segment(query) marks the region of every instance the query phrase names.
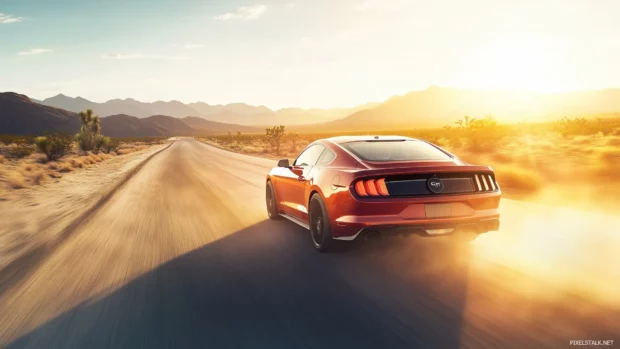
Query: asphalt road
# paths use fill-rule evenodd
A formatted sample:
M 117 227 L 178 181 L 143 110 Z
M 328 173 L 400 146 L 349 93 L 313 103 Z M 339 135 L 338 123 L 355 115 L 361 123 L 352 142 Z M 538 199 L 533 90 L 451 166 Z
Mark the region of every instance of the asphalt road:
M 264 177 L 273 161 L 226 152 L 189 139 L 181 139 L 152 159 L 88 221 L 74 229 L 67 240 L 24 268 L 0 294 L 0 347 L 19 348 L 507 348 L 569 348 L 569 340 L 615 340 L 614 346 L 620 346 L 620 309 L 618 303 L 617 238 L 598 232 L 618 222 L 617 218 L 529 205 L 507 200 L 502 205 L 503 230 L 484 237 L 467 247 L 455 245 L 445 238 L 424 239 L 415 237 L 368 242 L 342 253 L 320 254 L 313 250 L 308 232 L 287 221 L 268 221 L 264 204 Z M 585 239 L 586 233 L 597 237 Z

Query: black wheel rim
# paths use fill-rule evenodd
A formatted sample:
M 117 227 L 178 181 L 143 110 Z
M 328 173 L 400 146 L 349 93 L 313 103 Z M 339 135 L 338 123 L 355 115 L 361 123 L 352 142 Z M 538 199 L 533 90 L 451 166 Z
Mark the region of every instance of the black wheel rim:
M 271 191 L 269 187 L 268 186 L 266 195 L 267 197 L 267 203 L 268 213 L 270 217 L 272 214 L 274 203 L 273 196 Z
M 323 241 L 324 227 L 324 221 L 322 215 L 319 213 L 313 215 L 312 225 L 311 227 L 312 235 L 314 242 L 316 246 L 320 246 L 322 241 Z

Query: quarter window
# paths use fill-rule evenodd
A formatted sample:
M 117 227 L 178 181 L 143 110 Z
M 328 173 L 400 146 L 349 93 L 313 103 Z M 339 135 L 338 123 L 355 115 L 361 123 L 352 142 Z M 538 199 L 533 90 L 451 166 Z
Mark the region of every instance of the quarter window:
M 331 150 L 327 148 L 326 148 L 324 152 L 323 152 L 318 160 L 317 165 L 326 165 L 332 162 L 336 156 L 336 154 Z
M 313 145 L 305 149 L 294 162 L 294 166 L 314 166 L 319 158 L 321 154 L 325 149 L 325 147 L 317 144 L 318 145 Z

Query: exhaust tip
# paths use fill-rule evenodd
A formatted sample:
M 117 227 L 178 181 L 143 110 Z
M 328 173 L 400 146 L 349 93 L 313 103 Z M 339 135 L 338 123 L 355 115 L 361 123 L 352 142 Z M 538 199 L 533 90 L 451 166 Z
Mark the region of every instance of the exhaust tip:
M 426 229 L 426 233 L 430 235 L 440 235 L 452 233 L 454 230 L 454 228 L 445 228 L 441 229 Z

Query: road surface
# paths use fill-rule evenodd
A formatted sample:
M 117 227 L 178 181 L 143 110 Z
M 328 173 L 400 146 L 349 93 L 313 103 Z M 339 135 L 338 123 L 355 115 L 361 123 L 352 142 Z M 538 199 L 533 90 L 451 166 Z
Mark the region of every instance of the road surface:
M 458 247 L 443 238 L 423 239 L 416 237 L 369 242 L 347 252 L 320 255 L 313 250 L 308 232 L 287 221 L 268 221 L 264 204 L 264 178 L 274 161 L 230 153 L 189 139 L 181 139 L 153 158 L 86 222 L 74 229 L 68 239 L 22 267 L 0 293 L 0 347 L 17 348 L 420 348 L 568 348 L 570 340 L 616 340 L 614 346 L 620 346 L 620 285 L 617 231 L 609 228 L 620 221 L 615 217 L 561 210 L 505 200 L 502 206 L 502 231 L 482 237 L 469 247 Z

